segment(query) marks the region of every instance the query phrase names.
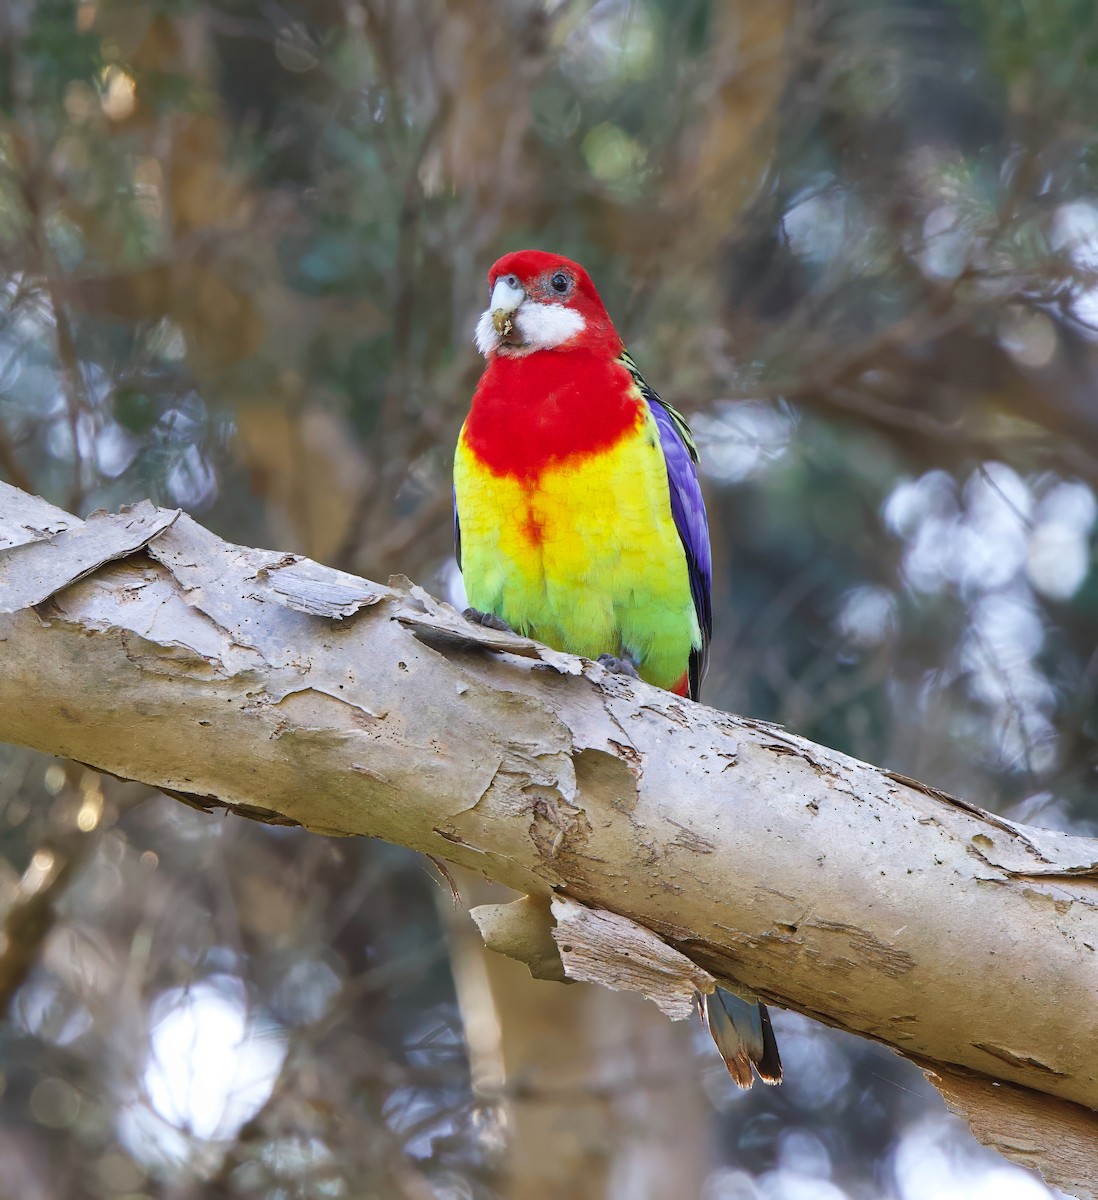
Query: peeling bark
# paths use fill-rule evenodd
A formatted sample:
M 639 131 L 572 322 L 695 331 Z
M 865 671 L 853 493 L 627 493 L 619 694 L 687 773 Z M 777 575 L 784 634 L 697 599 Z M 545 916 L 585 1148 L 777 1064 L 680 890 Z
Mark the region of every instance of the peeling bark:
M 692 1014 L 698 994 L 711 994 L 717 986 L 713 976 L 644 927 L 619 914 L 587 907 L 564 896 L 555 896 L 552 901 L 552 912 L 556 922 L 553 932 L 567 978 L 599 984 L 613 990 L 635 991 L 650 999 L 672 1020 L 684 1020 Z
M 1093 1196 L 1095 1165 L 1098 1161 L 1098 1120 L 1092 1109 L 1053 1098 L 1045 1094 L 996 1081 L 975 1073 L 924 1063 L 927 1076 L 944 1097 L 950 1110 L 968 1121 L 977 1139 L 1021 1164 L 1038 1169 L 1048 1181 L 1079 1196 Z
M 141 506 L 115 517 L 94 514 L 86 523 L 0 484 L 0 737 L 148 783 L 207 808 L 216 805 L 329 833 L 378 836 L 462 864 L 546 903 L 553 895 L 630 919 L 718 979 L 889 1045 L 931 1071 L 980 1136 L 1078 1196 L 1098 1196 L 1094 1152 L 1064 1153 L 1071 1129 L 1093 1126 L 1098 1099 L 1098 841 L 1014 824 L 924 785 L 829 750 L 776 727 L 707 709 L 519 637 L 475 627 L 403 579 L 382 587 L 292 556 L 228 545 L 184 515 Z M 1024 1146 L 996 1131 L 1025 1128 Z
M 525 896 L 509 902 L 480 904 L 469 911 L 486 948 L 525 964 L 533 978 L 567 983 L 568 977 L 554 938 L 554 923 L 549 907 L 539 898 Z

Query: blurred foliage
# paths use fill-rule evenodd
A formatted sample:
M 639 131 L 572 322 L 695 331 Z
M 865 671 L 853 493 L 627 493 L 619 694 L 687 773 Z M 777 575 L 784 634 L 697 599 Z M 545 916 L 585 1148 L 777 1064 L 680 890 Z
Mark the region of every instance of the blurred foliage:
M 585 262 L 650 381 L 689 413 L 702 443 L 717 569 L 716 636 L 707 700 L 771 720 L 1022 819 L 1095 832 L 1098 417 L 1098 14 L 1081 0 L 361 0 L 6 0 L 0 11 L 0 476 L 82 513 L 142 498 L 187 507 L 229 539 L 291 548 L 376 577 L 398 570 L 457 595 L 450 550 L 450 453 L 479 369 L 470 337 L 492 259 L 524 244 L 556 249 Z M 488 1196 L 505 1191 L 506 1124 L 497 1100 L 472 1088 L 436 901 L 447 898 L 418 861 L 394 850 L 215 819 L 83 771 L 10 750 L 0 758 L 0 893 L 28 960 L 0 979 L 3 1004 L 3 1192 L 23 1198 L 137 1196 Z M 698 1043 L 717 1136 L 705 1199 L 1046 1194 L 967 1141 L 914 1070 L 865 1044 L 779 1014 L 788 1082 L 776 1092 L 735 1095 Z

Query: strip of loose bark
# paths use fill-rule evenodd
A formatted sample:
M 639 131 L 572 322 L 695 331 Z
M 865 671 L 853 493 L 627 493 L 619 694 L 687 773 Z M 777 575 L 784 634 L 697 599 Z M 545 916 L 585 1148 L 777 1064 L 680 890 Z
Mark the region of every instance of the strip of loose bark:
M 491 950 L 525 964 L 533 978 L 567 983 L 568 977 L 554 938 L 553 920 L 550 908 L 543 899 L 527 896 L 505 903 L 484 903 L 468 910 L 483 942 Z
M 552 913 L 556 921 L 553 933 L 566 973 L 570 978 L 599 984 L 614 990 L 636 991 L 650 999 L 672 1020 L 684 1020 L 693 1013 L 697 995 L 715 991 L 714 977 L 643 926 L 619 914 L 587 907 L 564 896 L 555 896 L 552 901 Z
M 7 548 L 0 560 L 0 604 L 6 614 L 42 603 L 55 593 L 106 563 L 126 556 L 142 548 L 175 521 L 180 511 L 160 510 L 146 500 L 138 505 L 119 514 L 94 513 L 87 522 L 76 523 L 44 538 L 37 537 Z M 4 525 L 9 528 L 16 523 L 9 520 Z
M 711 973 L 839 1027 L 877 1039 L 922 1062 L 1017 1085 L 1049 1120 L 1033 1151 L 1010 1152 L 1078 1195 L 1098 1194 L 1095 1171 L 1072 1178 L 1055 1152 L 1058 1110 L 1043 1095 L 1098 1110 L 1098 842 L 1014 824 L 899 775 L 854 760 L 777 728 L 696 705 L 522 639 L 469 626 L 451 610 L 400 580 L 386 589 L 308 563 L 287 572 L 285 555 L 229 545 L 184 515 L 165 514 L 163 528 L 139 547 L 112 543 L 110 560 L 91 570 L 81 553 L 58 572 L 81 524 L 45 505 L 30 545 L 0 551 L 0 579 L 25 586 L 10 557 L 29 549 L 56 552 L 49 599 L 0 617 L 0 737 L 169 790 L 203 807 L 217 804 L 330 833 L 375 835 L 464 865 L 545 901 L 555 894 L 630 918 Z M 0 529 L 26 526 L 28 497 L 0 485 Z M 343 619 L 314 613 L 330 602 L 363 605 Z M 14 605 L 6 584 L 0 610 Z
M 944 1097 L 949 1108 L 968 1121 L 978 1140 L 1020 1163 L 1038 1169 L 1049 1180 L 1082 1196 L 1092 1194 L 1072 1181 L 1093 1180 L 1094 1166 L 1098 1159 L 1098 1120 L 1093 1110 L 969 1072 L 937 1066 L 926 1068 L 927 1076 Z

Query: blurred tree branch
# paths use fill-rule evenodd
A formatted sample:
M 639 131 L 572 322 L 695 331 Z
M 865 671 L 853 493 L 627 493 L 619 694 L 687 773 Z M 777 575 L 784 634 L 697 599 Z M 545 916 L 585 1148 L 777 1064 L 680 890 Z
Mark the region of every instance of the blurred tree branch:
M 89 853 L 93 843 L 87 833 L 73 830 L 61 837 L 42 844 L 36 851 L 20 882 L 19 891 L 7 910 L 0 939 L 0 1018 L 8 1019 L 13 999 L 40 958 L 46 941 L 56 924 L 58 903 Z
M 296 557 L 228 545 L 183 515 L 146 505 L 84 521 L 0 484 L 0 631 L 6 669 L 0 677 L 0 738 L 78 760 L 118 776 L 148 782 L 195 804 L 332 833 L 373 835 L 452 860 L 523 892 L 606 910 L 661 936 L 669 961 L 692 961 L 682 989 L 728 980 L 837 1026 L 884 1042 L 929 1070 L 986 1141 L 1080 1196 L 1098 1196 L 1095 1051 L 1091 1014 L 1098 938 L 1098 844 L 1091 840 L 1019 826 L 905 777 L 860 762 L 773 727 L 694 705 L 511 635 L 479 630 L 407 582 L 377 585 Z M 666 1001 L 651 980 L 639 989 Z
M 30 478 L 23 469 L 16 456 L 13 448 L 2 429 L 0 429 L 0 470 L 4 471 L 11 483 L 23 490 L 31 490 L 32 486 Z

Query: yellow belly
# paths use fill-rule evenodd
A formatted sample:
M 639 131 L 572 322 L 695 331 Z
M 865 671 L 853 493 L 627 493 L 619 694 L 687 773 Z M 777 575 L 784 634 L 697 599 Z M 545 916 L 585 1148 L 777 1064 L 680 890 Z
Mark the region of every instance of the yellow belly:
M 701 636 L 690 589 L 684 551 L 671 513 L 666 469 L 654 420 L 650 417 L 639 430 L 606 452 L 557 461 L 533 480 L 491 473 L 460 438 L 455 463 L 455 488 L 461 532 L 462 568 L 469 604 L 502 617 L 516 630 L 556 648 L 593 658 L 602 653 L 629 654 L 643 678 L 661 687 L 673 687 L 686 671 L 692 646 L 700 645 Z

